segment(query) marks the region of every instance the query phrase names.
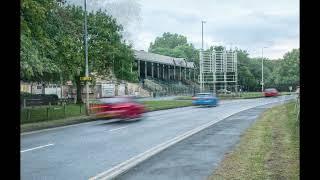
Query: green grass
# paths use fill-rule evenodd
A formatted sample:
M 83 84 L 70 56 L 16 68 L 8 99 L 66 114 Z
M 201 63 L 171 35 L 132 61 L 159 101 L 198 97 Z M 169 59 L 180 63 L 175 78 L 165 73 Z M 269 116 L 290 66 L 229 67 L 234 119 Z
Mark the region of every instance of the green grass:
M 191 106 L 192 104 L 193 103 L 189 100 L 184 101 L 166 100 L 162 100 L 164 101 L 144 101 L 143 103 L 146 107 L 147 109 L 151 111 L 158 110 L 174 108 L 179 107 Z
M 246 93 L 241 93 L 239 97 L 239 95 L 231 94 L 218 94 L 217 97 L 222 100 L 231 99 L 243 99 L 258 98 L 263 97 L 263 94 L 260 92 L 244 92 Z M 192 100 L 192 96 L 179 96 L 181 97 L 177 97 L 176 100 Z M 289 92 L 281 92 L 281 95 L 288 95 L 291 93 Z
M 299 179 L 299 122 L 296 118 L 296 113 L 294 110 L 294 103 L 289 103 L 284 105 L 278 106 L 264 112 L 252 127 L 247 130 L 241 138 L 240 142 L 236 148 L 233 151 L 226 155 L 224 159 L 212 175 L 208 178 L 209 180 L 222 179 L 275 179 L 273 180 L 282 179 Z

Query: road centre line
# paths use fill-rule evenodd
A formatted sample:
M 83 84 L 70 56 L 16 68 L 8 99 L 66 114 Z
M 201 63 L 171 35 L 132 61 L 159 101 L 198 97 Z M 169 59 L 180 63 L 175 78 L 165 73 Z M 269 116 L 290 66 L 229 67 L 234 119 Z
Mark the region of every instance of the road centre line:
M 40 146 L 28 149 L 20 151 L 20 153 L 26 152 L 38 149 L 50 146 L 53 146 L 55 144 L 49 144 L 41 146 Z
M 110 131 L 114 131 L 126 128 L 129 126 L 125 126 L 123 127 L 117 128 L 109 130 Z

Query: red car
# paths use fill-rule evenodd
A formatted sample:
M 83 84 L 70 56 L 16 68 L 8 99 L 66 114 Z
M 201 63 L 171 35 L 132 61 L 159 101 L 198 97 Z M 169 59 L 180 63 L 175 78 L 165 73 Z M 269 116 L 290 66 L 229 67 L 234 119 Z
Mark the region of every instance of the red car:
M 279 92 L 274 88 L 268 88 L 270 89 L 265 89 L 264 92 L 264 96 L 267 97 L 279 96 Z
M 99 99 L 99 104 L 91 106 L 90 110 L 95 116 L 100 117 L 109 117 L 116 118 L 124 120 L 138 120 L 142 118 L 145 111 L 145 110 L 144 106 L 140 103 L 136 101 L 134 97 L 111 97 L 109 98 L 103 98 Z

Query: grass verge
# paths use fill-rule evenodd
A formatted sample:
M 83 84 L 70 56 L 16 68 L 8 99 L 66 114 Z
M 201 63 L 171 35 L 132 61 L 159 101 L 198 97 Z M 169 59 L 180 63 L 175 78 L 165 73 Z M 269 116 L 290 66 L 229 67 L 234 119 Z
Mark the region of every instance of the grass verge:
M 270 109 L 263 113 L 253 126 L 246 131 L 241 138 L 240 142 L 234 150 L 228 154 L 226 154 L 224 159 L 212 175 L 208 178 L 209 180 L 224 179 L 299 179 L 299 122 L 296 118 L 296 113 L 294 109 L 295 104 L 291 102 L 287 104 L 278 106 Z
M 167 100 L 162 100 L 160 101 L 144 101 L 143 103 L 149 111 L 161 110 L 166 109 L 181 107 L 191 106 L 192 105 L 192 101 L 188 100 L 183 101 Z
M 67 112 L 70 114 L 74 116 L 69 116 L 68 118 L 60 119 L 64 117 L 63 116 L 60 111 L 56 111 L 57 115 L 52 115 L 52 112 L 50 116 L 55 117 L 58 119 L 46 119 L 46 108 L 37 108 L 34 112 L 33 116 L 37 117 L 30 122 L 27 121 L 22 119 L 22 118 L 26 118 L 26 114 L 21 114 L 21 122 L 20 128 L 21 132 L 25 132 L 43 129 L 61 126 L 69 125 L 96 120 L 97 118 L 86 116 L 84 115 L 80 116 L 78 116 L 82 114 L 78 114 L 76 117 L 76 112 L 80 112 L 79 107 L 80 106 L 74 105 L 75 106 L 72 110 L 76 111 L 72 114 L 72 112 Z M 192 106 L 192 102 L 190 101 L 181 101 L 169 100 L 165 100 L 163 101 L 146 101 L 142 102 L 146 107 L 148 111 L 152 111 L 168 109 L 180 107 Z M 84 114 L 85 110 L 80 111 Z
M 217 96 L 220 100 L 235 99 L 244 99 L 257 98 L 264 97 L 262 93 L 260 92 L 248 92 L 244 93 L 241 93 L 240 96 L 238 96 L 234 94 L 220 94 Z M 176 100 L 192 100 L 192 96 L 179 96 L 181 97 L 177 97 Z M 289 95 L 292 93 L 286 92 L 282 92 L 281 95 Z

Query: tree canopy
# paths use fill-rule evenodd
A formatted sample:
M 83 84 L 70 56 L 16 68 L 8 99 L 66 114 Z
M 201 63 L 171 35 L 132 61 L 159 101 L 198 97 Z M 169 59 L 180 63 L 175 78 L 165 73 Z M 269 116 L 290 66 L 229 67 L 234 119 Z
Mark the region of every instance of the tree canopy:
M 20 72 L 21 80 L 35 82 L 58 82 L 71 80 L 77 84 L 77 89 L 81 88 L 79 78 L 84 75 L 85 70 L 84 47 L 84 10 L 79 6 L 73 6 L 65 4 L 64 1 L 48 0 L 23 0 L 21 3 L 21 47 L 20 52 L 21 56 L 20 65 Z M 131 65 L 134 61 L 133 52 L 130 45 L 126 44 L 123 39 L 121 33 L 123 29 L 121 25 L 117 24 L 116 20 L 102 10 L 88 13 L 88 50 L 89 68 L 90 72 L 96 72 L 102 75 L 106 75 L 112 71 L 117 78 L 125 80 L 134 81 L 137 79 L 136 72 L 131 72 Z
M 154 42 L 151 42 L 148 51 L 152 53 L 155 53 L 168 56 L 180 58 L 186 58 L 187 60 L 188 61 L 197 63 L 199 59 L 199 51 L 194 47 L 192 43 L 188 43 L 187 41 L 187 37 L 180 35 L 176 33 L 173 34 L 168 32 L 165 32 L 161 37 L 157 37 Z
M 281 59 L 276 60 L 272 60 L 264 58 L 264 78 L 265 88 L 274 87 L 282 91 L 289 91 L 288 87 L 290 86 L 294 87 L 298 85 L 300 81 L 299 72 L 299 49 L 294 49 L 285 54 Z M 261 68 L 262 58 L 249 58 L 247 52 L 240 50 L 237 51 L 238 57 L 238 77 L 239 83 L 245 90 L 252 91 L 257 91 L 261 90 L 261 85 L 260 83 L 262 78 L 261 75 Z

